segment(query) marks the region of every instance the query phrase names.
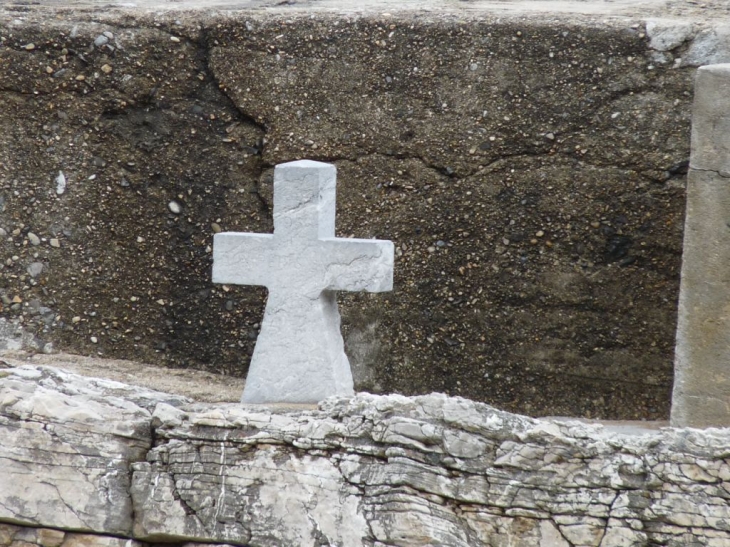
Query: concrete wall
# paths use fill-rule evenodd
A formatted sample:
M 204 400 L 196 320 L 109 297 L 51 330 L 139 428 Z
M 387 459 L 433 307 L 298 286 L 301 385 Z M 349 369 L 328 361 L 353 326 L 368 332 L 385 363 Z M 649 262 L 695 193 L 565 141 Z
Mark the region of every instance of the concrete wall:
M 237 376 L 245 375 L 263 309 L 264 289 L 213 286 L 210 281 L 212 235 L 216 230 L 271 231 L 271 166 L 300 157 L 328 161 L 339 167 L 337 234 L 391 239 L 398 249 L 393 294 L 341 297 L 346 342 L 359 389 L 410 394 L 440 391 L 531 414 L 564 414 L 621 418 L 666 418 L 669 406 L 694 66 L 724 56 L 722 32 L 680 21 L 658 24 L 628 18 L 528 15 L 376 15 L 240 12 L 224 15 L 5 8 L 0 14 L 0 240 L 3 343 L 141 360 L 172 367 L 195 367 Z

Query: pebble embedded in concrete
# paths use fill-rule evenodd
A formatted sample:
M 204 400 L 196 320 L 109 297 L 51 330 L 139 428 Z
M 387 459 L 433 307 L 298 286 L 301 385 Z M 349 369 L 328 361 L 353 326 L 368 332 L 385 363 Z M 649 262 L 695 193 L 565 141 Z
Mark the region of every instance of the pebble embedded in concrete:
M 43 272 L 44 266 L 43 262 L 33 262 L 27 267 L 27 271 L 30 276 L 34 278 L 39 276 Z
M 63 172 L 59 171 L 57 176 L 55 180 L 56 184 L 56 194 L 61 195 L 66 191 L 67 182 L 66 178 Z

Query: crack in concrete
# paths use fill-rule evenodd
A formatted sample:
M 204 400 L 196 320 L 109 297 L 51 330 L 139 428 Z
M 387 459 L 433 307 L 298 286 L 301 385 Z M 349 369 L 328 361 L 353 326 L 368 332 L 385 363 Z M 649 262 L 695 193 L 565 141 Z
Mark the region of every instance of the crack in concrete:
M 243 122 L 251 124 L 265 135 L 267 134 L 269 130 L 264 123 L 257 121 L 256 117 L 242 109 L 231 96 L 228 91 L 228 87 L 224 85 L 211 65 L 211 52 L 214 45 L 212 42 L 211 31 L 208 27 L 201 28 L 201 38 L 197 43 L 202 54 L 202 62 L 206 72 L 208 73 L 219 92 L 225 97 L 230 104 L 239 114 Z M 261 146 L 259 150 L 259 155 L 263 157 L 266 142 L 265 137 L 261 142 Z

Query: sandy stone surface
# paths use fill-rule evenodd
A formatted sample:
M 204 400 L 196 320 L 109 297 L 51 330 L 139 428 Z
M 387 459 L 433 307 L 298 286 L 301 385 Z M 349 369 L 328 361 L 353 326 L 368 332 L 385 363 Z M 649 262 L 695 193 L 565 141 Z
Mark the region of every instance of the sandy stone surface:
M 401 12 L 405 11 L 477 13 L 481 12 L 536 13 L 600 15 L 634 17 L 689 17 L 697 19 L 711 19 L 722 13 L 730 13 L 730 3 L 721 1 L 691 2 L 676 0 L 647 0 L 643 1 L 623 0 L 576 0 L 478 0 L 457 2 L 437 0 L 405 0 L 397 2 L 389 0 L 169 0 L 39 0 L 31 3 L 36 6 L 84 8 L 107 8 L 136 9 L 153 11 L 170 10 L 258 10 L 285 11 L 298 10 L 352 12 Z M 8 5 L 28 5 L 25 1 L 11 0 Z
M 3 352 L 0 356 L 0 369 L 4 366 L 20 366 L 28 364 L 54 366 L 83 376 L 103 378 L 173 394 L 185 396 L 200 402 L 239 402 L 245 382 L 244 379 L 194 370 L 170 369 L 128 360 L 97 358 L 62 353 L 50 355 L 21 352 Z

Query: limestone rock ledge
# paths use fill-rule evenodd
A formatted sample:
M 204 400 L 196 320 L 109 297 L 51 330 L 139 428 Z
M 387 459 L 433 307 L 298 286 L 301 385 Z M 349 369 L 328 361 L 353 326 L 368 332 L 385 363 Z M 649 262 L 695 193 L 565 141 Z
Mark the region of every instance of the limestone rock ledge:
M 3 369 L 0 363 L 0 512 L 0 521 L 120 535 L 130 535 L 133 510 L 129 489 L 131 477 L 129 470 L 130 462 L 143 460 L 152 445 L 151 413 L 159 402 L 181 405 L 186 399 L 106 380 L 85 378 L 52 368 L 27 366 Z
M 83 378 L 50 368 L 25 366 L 0 370 L 0 523 L 0 547 L 63 547 L 67 541 L 87 545 L 206 542 L 245 546 L 426 546 L 537 546 L 730 545 L 730 429 L 665 429 L 642 435 L 616 435 L 597 425 L 534 419 L 501 412 L 487 405 L 436 394 L 418 397 L 360 395 L 325 401 L 316 409 L 190 403 L 182 398 L 106 381 Z M 46 527 L 73 532 L 49 546 L 38 539 Z

